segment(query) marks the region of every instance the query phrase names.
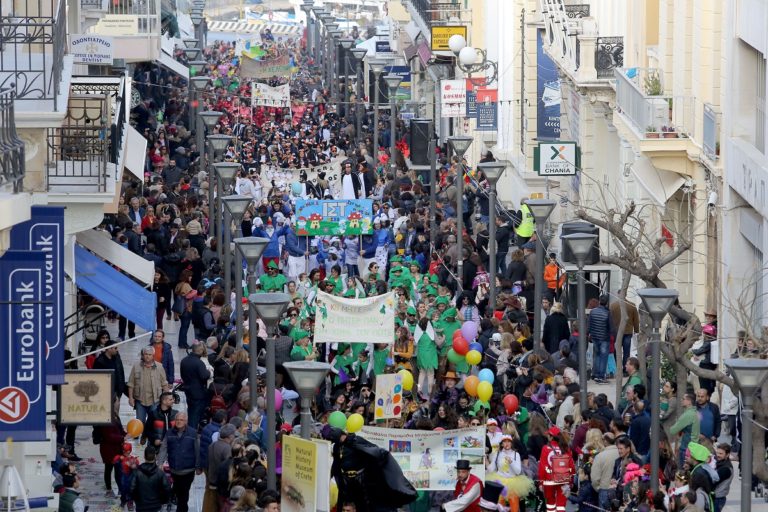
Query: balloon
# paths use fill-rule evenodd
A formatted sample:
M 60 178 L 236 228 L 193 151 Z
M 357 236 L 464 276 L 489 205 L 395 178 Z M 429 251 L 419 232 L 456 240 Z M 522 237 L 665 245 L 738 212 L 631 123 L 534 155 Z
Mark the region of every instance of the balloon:
M 480 382 L 477 376 L 472 375 L 466 378 L 464 384 L 464 389 L 470 396 L 475 397 L 477 396 L 477 389 Z
M 401 376 L 402 382 L 402 386 L 403 390 L 408 391 L 412 389 L 414 382 L 413 376 L 411 372 L 407 370 L 403 369 L 397 373 Z
M 298 182 L 293 182 L 291 186 L 291 190 L 293 194 L 293 195 L 297 196 L 301 194 L 302 190 L 302 185 Z
M 133 418 L 127 424 L 127 432 L 131 437 L 138 438 L 142 434 L 144 426 L 142 422 L 138 419 Z
M 481 344 L 477 342 L 472 342 L 474 343 L 470 343 L 469 348 L 470 351 L 474 350 L 482 354 L 483 352 L 483 348 Z
M 480 381 L 489 382 L 487 383 L 493 384 L 495 376 L 494 375 L 493 371 L 487 368 L 483 369 L 479 372 L 479 377 Z
M 275 410 L 278 411 L 282 408 L 283 398 L 281 393 L 279 390 L 275 390 Z
M 328 417 L 328 423 L 333 427 L 338 428 L 344 430 L 347 424 L 347 419 L 344 413 L 340 411 L 335 411 Z
M 493 388 L 490 383 L 485 381 L 481 381 L 477 386 L 477 396 L 481 401 L 486 402 L 489 400 L 493 393 Z
M 463 338 L 460 328 L 453 332 L 452 341 L 456 342 L 457 338 Z
M 503 399 L 503 403 L 508 414 L 513 414 L 518 408 L 519 402 L 516 396 L 512 394 L 506 394 Z
M 461 332 L 464 338 L 469 341 L 475 340 L 477 336 L 478 330 L 478 326 L 476 322 L 470 320 L 464 323 L 461 328 Z
M 456 364 L 460 363 L 464 360 L 464 356 L 460 354 L 459 354 L 452 348 L 448 350 L 447 356 L 448 360 L 452 363 Z
M 338 501 L 338 487 L 335 481 L 333 479 L 330 483 L 330 494 L 329 492 L 330 499 L 330 503 L 331 507 L 335 507 Z
M 443 427 L 436 427 L 432 430 L 435 431 L 441 432 L 445 430 Z
M 466 355 L 469 350 L 469 343 L 463 337 L 459 336 L 458 338 L 454 336 L 453 345 L 453 350 L 458 354 L 462 355 L 462 356 Z M 461 331 L 455 331 L 461 335 Z
M 471 365 L 476 365 L 480 363 L 482 359 L 482 356 L 480 352 L 476 350 L 470 350 L 466 355 L 466 362 Z
M 364 420 L 363 416 L 357 413 L 354 413 L 347 418 L 346 423 L 346 429 L 348 433 L 354 433 L 360 430 L 364 425 Z

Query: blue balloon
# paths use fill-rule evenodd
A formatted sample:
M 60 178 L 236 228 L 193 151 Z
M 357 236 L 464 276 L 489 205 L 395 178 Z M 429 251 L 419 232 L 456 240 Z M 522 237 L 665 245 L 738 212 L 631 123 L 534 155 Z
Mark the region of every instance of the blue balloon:
M 474 343 L 470 343 L 469 348 L 470 352 L 471 350 L 475 350 L 481 353 L 483 353 L 483 349 L 481 344 L 478 342 L 472 342 Z
M 493 384 L 495 377 L 493 372 L 491 369 L 485 368 L 480 371 L 478 376 L 480 381 L 484 381 Z

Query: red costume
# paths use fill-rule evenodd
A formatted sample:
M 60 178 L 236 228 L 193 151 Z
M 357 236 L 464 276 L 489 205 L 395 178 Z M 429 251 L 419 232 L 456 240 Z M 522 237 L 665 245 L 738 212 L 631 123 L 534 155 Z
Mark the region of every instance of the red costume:
M 475 499 L 467 504 L 462 504 L 459 502 L 449 502 L 444 504 L 445 510 L 451 512 L 456 511 L 477 512 L 481 512 L 480 506 L 479 504 L 482 497 L 483 489 L 482 481 L 476 476 L 470 473 L 465 483 L 457 482 L 454 492 L 454 500 L 458 500 L 465 495 L 475 486 L 479 486 L 479 491 Z
M 555 477 L 555 470 L 553 466 L 553 457 L 565 454 L 568 458 L 568 466 L 570 470 L 570 475 L 575 474 L 575 466 L 570 451 L 563 453 L 556 441 L 552 441 L 543 447 L 541 454 L 541 460 L 539 464 L 539 479 L 543 486 L 543 490 L 546 502 L 546 508 L 548 512 L 556 511 L 561 512 L 565 512 L 567 499 L 562 489 L 566 484 L 554 481 Z

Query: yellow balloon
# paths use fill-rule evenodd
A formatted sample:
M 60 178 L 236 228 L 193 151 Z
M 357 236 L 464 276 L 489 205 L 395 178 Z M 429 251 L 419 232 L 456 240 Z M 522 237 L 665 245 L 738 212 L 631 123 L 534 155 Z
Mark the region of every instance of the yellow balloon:
M 331 507 L 335 507 L 338 501 L 338 487 L 335 481 L 336 480 L 331 480 L 330 485 L 330 503 Z
M 467 363 L 474 366 L 479 364 L 482 360 L 482 356 L 480 352 L 476 350 L 471 350 L 466 354 L 465 358 Z
M 398 372 L 401 377 L 403 390 L 408 391 L 412 389 L 414 382 L 413 376 L 411 372 L 407 370 L 403 369 Z
M 477 396 L 480 401 L 487 402 L 491 398 L 493 391 L 493 386 L 489 382 L 485 381 L 481 381 L 477 387 Z
M 357 413 L 353 413 L 347 418 L 346 429 L 348 433 L 355 433 L 360 430 L 361 430 L 364 425 L 364 420 L 363 416 Z

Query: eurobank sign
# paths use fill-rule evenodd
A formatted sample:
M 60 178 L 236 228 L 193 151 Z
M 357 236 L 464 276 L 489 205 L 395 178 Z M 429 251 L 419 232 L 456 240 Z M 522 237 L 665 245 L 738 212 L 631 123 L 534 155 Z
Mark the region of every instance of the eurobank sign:
M 46 256 L 42 251 L 11 251 L 6 252 L 0 260 L 0 351 L 0 438 L 21 441 L 43 441 L 47 440 L 46 415 L 46 391 L 45 292 Z

